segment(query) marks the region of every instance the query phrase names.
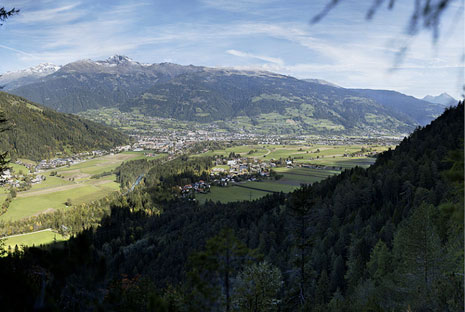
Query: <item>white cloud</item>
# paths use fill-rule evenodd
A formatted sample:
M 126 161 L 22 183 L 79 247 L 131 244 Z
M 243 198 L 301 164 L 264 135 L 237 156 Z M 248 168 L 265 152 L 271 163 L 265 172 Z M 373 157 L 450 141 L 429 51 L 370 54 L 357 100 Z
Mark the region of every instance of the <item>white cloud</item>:
M 265 6 L 277 1 L 267 0 L 233 0 L 235 1 L 229 0 L 201 0 L 201 2 L 205 7 L 212 8 L 224 11 L 236 12 L 249 13 L 258 13 L 257 9 L 264 10 L 267 8 Z
M 20 11 L 20 14 L 18 18 L 18 22 L 26 24 L 35 23 L 53 22 L 54 24 L 59 23 L 69 22 L 74 20 L 84 14 L 84 12 L 80 10 L 73 10 L 81 4 L 78 2 L 71 4 L 53 8 L 38 10 L 29 10 L 25 9 Z
M 283 60 L 279 58 L 272 57 L 259 55 L 240 51 L 232 49 L 226 51 L 228 54 L 233 55 L 239 57 L 257 59 L 267 62 L 277 64 L 283 66 L 284 64 Z
M 1 48 L 15 52 L 20 54 L 23 55 L 30 57 L 34 57 L 34 55 L 21 50 L 17 49 L 4 45 L 0 44 L 0 48 Z

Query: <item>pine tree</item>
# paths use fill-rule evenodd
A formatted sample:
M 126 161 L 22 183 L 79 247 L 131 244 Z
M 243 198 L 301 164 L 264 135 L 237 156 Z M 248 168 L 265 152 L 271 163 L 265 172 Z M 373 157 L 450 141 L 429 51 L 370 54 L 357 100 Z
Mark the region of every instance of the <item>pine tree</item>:
M 415 209 L 412 215 L 401 227 L 396 234 L 394 240 L 394 253 L 398 262 L 398 271 L 401 276 L 402 285 L 409 304 L 415 309 L 421 309 L 425 307 L 434 308 L 437 303 L 433 300 L 437 297 L 435 293 L 435 286 L 440 279 L 446 261 L 439 237 L 432 221 L 434 206 L 423 203 Z
M 310 271 L 307 266 L 308 258 L 308 251 L 311 245 L 310 236 L 310 230 L 309 226 L 314 199 L 309 200 L 309 195 L 306 189 L 302 188 L 291 195 L 289 199 L 289 211 L 293 220 L 292 227 L 293 237 L 295 241 L 294 244 L 297 248 L 298 252 L 294 261 L 294 265 L 298 272 L 298 281 L 296 281 L 298 288 L 295 292 L 294 296 L 301 308 L 305 306 L 309 298 L 308 293 L 310 277 Z
M 244 243 L 238 240 L 231 229 L 222 229 L 220 233 L 207 241 L 204 251 L 201 251 L 194 254 L 189 259 L 192 269 L 189 273 L 189 277 L 195 294 L 199 304 L 209 310 L 216 310 L 223 306 L 225 311 L 231 311 L 232 279 L 241 268 L 243 264 L 248 263 L 258 258 L 255 252 L 247 248 Z
M 277 293 L 281 287 L 282 281 L 281 271 L 276 267 L 264 261 L 257 264 L 253 264 L 248 266 L 238 274 L 237 278 L 234 284 L 234 289 L 233 304 L 234 310 L 251 312 L 256 311 L 276 311 L 278 307 Z

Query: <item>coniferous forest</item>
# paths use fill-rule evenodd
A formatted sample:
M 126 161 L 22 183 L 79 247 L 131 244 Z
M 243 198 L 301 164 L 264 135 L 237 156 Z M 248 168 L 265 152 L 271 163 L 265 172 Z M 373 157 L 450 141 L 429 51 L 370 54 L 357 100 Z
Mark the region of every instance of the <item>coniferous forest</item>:
M 461 311 L 463 307 L 463 192 L 464 106 L 462 101 L 457 107 L 448 109 L 428 126 L 417 129 L 396 148 L 380 155 L 375 164 L 367 169 L 357 167 L 289 194 L 273 194 L 258 200 L 223 204 L 210 202 L 200 205 L 194 201 L 172 196 L 174 181 L 194 181 L 205 174 L 212 160 L 199 158 L 165 163 L 153 162 L 150 170 L 143 161 L 139 164 L 146 174 L 141 185 L 132 192 L 114 199 L 99 226 L 89 227 L 66 242 L 50 246 L 46 249 L 30 248 L 0 258 L 0 299 L 3 311 L 15 310 L 90 311 L 102 310 L 125 311 Z M 135 178 L 124 174 L 125 169 L 124 165 L 118 169 L 121 184 Z M 136 173 L 138 164 L 133 163 L 130 170 Z
M 29 101 L 23 98 L 6 93 L 0 91 L 0 105 L 3 116 L 7 121 L 1 125 L 8 130 L 3 132 L 0 141 L 0 149 L 8 152 L 11 158 L 24 158 L 37 161 L 55 157 L 58 153 L 63 155 L 101 149 L 109 149 L 129 142 L 129 138 L 111 128 L 68 114 L 60 113 Z

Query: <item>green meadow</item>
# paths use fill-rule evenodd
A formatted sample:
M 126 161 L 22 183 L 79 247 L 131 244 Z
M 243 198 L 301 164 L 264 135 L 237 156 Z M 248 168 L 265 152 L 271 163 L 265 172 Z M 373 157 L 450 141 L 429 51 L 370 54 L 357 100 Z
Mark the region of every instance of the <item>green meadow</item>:
M 66 240 L 66 238 L 57 233 L 53 232 L 51 229 L 35 232 L 17 235 L 5 238 L 3 243 L 5 243 L 4 248 L 8 249 L 9 245 L 13 251 L 16 245 L 21 249 L 21 246 L 28 246 L 26 247 L 48 244 L 55 241 L 57 242 Z
M 310 163 L 317 162 L 323 164 L 328 163 L 336 163 L 336 159 L 340 163 L 350 166 L 350 161 L 355 161 L 356 166 L 358 162 L 363 163 L 363 159 L 369 162 L 375 161 L 364 157 L 344 157 L 344 154 L 348 155 L 354 153 L 361 152 L 362 148 L 369 149 L 373 152 L 382 152 L 388 149 L 388 146 L 368 145 L 313 145 L 309 144 L 289 145 L 267 145 L 251 145 L 235 146 L 194 155 L 192 156 L 207 156 L 222 155 L 226 157 L 232 152 L 239 154 L 243 157 L 247 157 L 261 159 L 265 160 L 295 158 L 295 162 Z M 330 158 L 335 158 L 331 162 Z
M 339 171 L 335 170 L 316 169 L 304 168 L 296 167 L 298 168 L 291 168 L 281 167 L 279 168 L 274 168 L 273 170 L 283 177 L 276 182 L 282 184 L 287 184 L 296 186 L 300 186 L 300 184 L 311 184 L 322 180 L 332 175 L 339 174 Z
M 204 203 L 206 200 L 210 200 L 214 202 L 220 202 L 225 203 L 237 201 L 254 200 L 262 197 L 270 193 L 269 192 L 242 188 L 237 186 L 221 187 L 213 186 L 210 193 L 206 194 L 197 194 L 196 198 L 200 203 Z
M 21 172 L 23 172 L 25 174 L 29 173 L 29 169 L 26 167 L 25 166 L 14 163 L 9 163 L 8 166 L 12 171 L 13 172 L 19 174 Z
M 259 182 L 251 181 L 250 181 L 243 183 L 239 183 L 238 186 L 247 190 L 248 189 L 258 189 L 271 192 L 286 192 L 284 193 L 290 192 L 299 187 L 296 186 L 282 183 L 279 181 L 267 180 Z
M 17 198 L 14 199 L 10 205 L 6 213 L 0 216 L 0 219 L 5 220 L 15 220 L 24 218 L 35 215 L 40 213 L 49 212 L 60 209 L 70 209 L 65 204 L 65 202 L 70 199 L 73 205 L 78 205 L 82 203 L 90 202 L 101 198 L 115 191 L 119 191 L 119 186 L 115 181 L 107 180 L 102 183 L 97 185 L 82 183 L 69 185 L 73 187 L 71 188 L 60 191 L 60 188 L 53 188 L 47 189 L 47 192 L 40 191 L 19 193 Z M 22 197 L 25 195 L 29 195 L 26 197 Z
M 265 180 L 260 182 L 250 181 L 238 183 L 231 186 L 221 187 L 213 186 L 210 193 L 206 194 L 196 194 L 196 198 L 201 204 L 208 200 L 225 203 L 236 201 L 249 200 L 257 199 L 273 192 L 282 192 L 286 193 L 291 192 L 300 187 L 301 184 L 310 184 L 324 179 L 329 176 L 340 173 L 339 171 L 333 170 L 327 170 L 300 168 L 274 168 L 273 170 L 283 176 L 278 180 Z

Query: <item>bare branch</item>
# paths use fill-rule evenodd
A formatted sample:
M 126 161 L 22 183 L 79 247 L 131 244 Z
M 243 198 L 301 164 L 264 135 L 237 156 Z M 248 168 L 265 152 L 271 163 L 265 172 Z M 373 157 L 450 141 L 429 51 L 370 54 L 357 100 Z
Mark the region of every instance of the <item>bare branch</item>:
M 439 26 L 442 15 L 451 3 L 457 0 L 414 0 L 414 8 L 407 26 L 407 30 L 406 31 L 408 35 L 413 36 L 417 34 L 422 28 L 431 31 L 433 40 L 435 43 L 439 37 Z M 339 0 L 329 0 L 323 10 L 312 18 L 311 23 L 314 24 L 319 22 L 333 9 L 340 3 L 343 1 Z M 373 0 L 371 7 L 368 10 L 366 14 L 366 19 L 368 20 L 372 19 L 381 6 L 387 1 L 385 0 Z M 389 0 L 387 9 L 392 10 L 397 0 Z
M 317 23 L 323 19 L 334 7 L 336 7 L 340 1 L 341 0 L 330 0 L 332 1 L 328 2 L 324 9 L 322 11 L 312 18 L 311 23 L 313 24 Z
M 1 7 L 0 10 L 0 21 L 2 22 L 9 18 L 11 16 L 19 13 L 20 10 L 15 8 L 13 8 L 9 10 L 7 10 L 3 7 Z M 3 25 L 1 22 L 0 25 Z

